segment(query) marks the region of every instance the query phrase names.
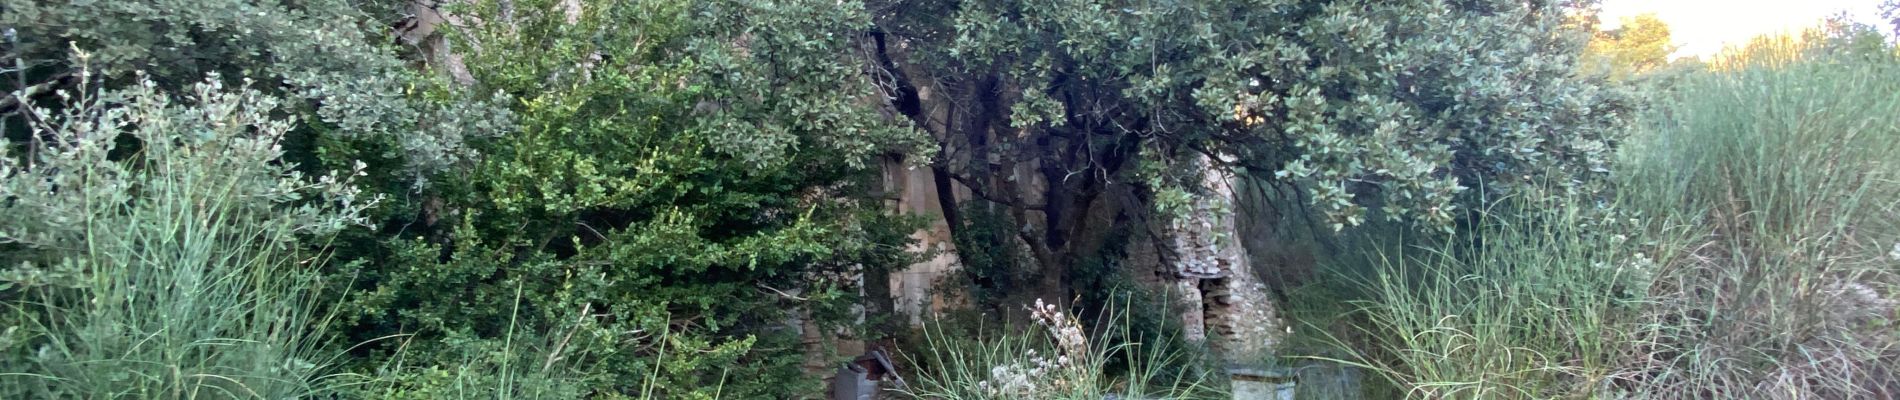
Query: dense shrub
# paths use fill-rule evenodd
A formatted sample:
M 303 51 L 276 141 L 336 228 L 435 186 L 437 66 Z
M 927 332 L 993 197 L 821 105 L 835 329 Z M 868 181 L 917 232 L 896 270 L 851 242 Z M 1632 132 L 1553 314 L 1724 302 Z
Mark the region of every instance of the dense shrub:
M 371 396 L 423 396 L 477 387 L 516 397 L 540 397 L 523 384 L 540 381 L 588 395 L 649 395 L 669 398 L 760 397 L 820 390 L 797 369 L 804 360 L 796 330 L 849 328 L 858 272 L 902 266 L 909 225 L 861 197 L 872 183 L 865 168 L 909 133 L 883 123 L 860 99 L 870 95 L 868 82 L 833 58 L 848 48 L 849 37 L 819 35 L 863 25 L 863 15 L 827 2 L 602 2 L 567 6 L 558 1 L 477 2 L 441 10 L 469 22 L 446 30 L 475 82 L 470 89 L 511 107 L 519 132 L 469 144 L 485 156 L 466 172 L 438 177 L 418 198 L 414 215 L 393 215 L 384 233 L 363 236 L 339 253 L 365 262 L 340 272 L 357 280 L 344 311 L 353 340 L 377 342 L 359 348 L 371 365 L 401 362 Z M 507 371 L 548 376 L 508 383 Z
M 398 174 L 410 182 L 473 157 L 464 141 L 498 134 L 507 129 L 506 112 L 479 101 L 429 102 L 407 96 L 411 90 L 432 86 L 436 80 L 409 67 L 387 35 L 397 2 L 362 2 L 335 0 L 290 1 L 216 0 L 41 1 L 36 0 L 0 0 L 0 27 L 9 31 L 7 68 L 25 67 L 0 80 L 0 92 L 24 91 L 30 97 L 42 97 L 41 107 L 59 107 L 50 97 L 57 90 L 73 91 L 80 70 L 71 53 L 79 49 L 91 54 L 86 65 L 95 75 L 90 82 L 113 89 L 148 80 L 161 90 L 182 92 L 209 74 L 220 74 L 230 85 L 241 79 L 252 79 L 251 88 L 285 98 L 284 111 L 299 113 L 300 130 L 291 142 L 308 141 L 307 134 L 387 147 L 384 157 L 401 157 Z M 0 115 L 11 114 L 10 106 L 0 103 Z

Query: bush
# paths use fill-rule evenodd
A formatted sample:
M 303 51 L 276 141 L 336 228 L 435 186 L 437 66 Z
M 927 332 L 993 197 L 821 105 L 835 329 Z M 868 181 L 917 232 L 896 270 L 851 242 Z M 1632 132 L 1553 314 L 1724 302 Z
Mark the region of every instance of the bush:
M 476 156 L 464 141 L 504 134 L 508 124 L 505 109 L 459 96 L 450 102 L 432 103 L 406 94 L 442 83 L 410 68 L 385 34 L 403 2 L 330 0 L 271 1 L 249 0 L 152 0 L 74 1 L 0 0 L 0 25 L 7 34 L 5 79 L 0 79 L 0 93 L 26 91 L 28 96 L 80 89 L 72 85 L 83 66 L 93 75 L 88 83 L 111 89 L 149 81 L 161 92 L 183 93 L 208 74 L 220 74 L 229 79 L 254 79 L 247 87 L 282 98 L 282 112 L 297 114 L 301 125 L 287 144 L 318 137 L 350 141 L 362 146 L 387 146 L 386 156 L 403 157 L 399 179 L 412 183 L 429 174 L 446 172 Z M 90 53 L 84 65 L 73 61 L 76 50 Z M 9 102 L 0 99 L 0 116 L 10 112 Z
M 418 193 L 395 187 L 390 196 L 411 199 L 412 213 L 390 215 L 383 232 L 355 237 L 338 253 L 363 263 L 335 273 L 360 278 L 342 320 L 360 346 L 353 370 L 387 380 L 365 396 L 430 395 L 544 397 L 520 385 L 539 380 L 578 396 L 655 396 L 664 398 L 763 397 L 820 390 L 800 367 L 811 357 L 828 357 L 818 343 L 800 343 L 800 328 L 835 333 L 852 324 L 857 274 L 905 265 L 904 242 L 912 226 L 882 213 L 866 194 L 883 135 L 912 135 L 878 121 L 868 103 L 870 84 L 834 57 L 849 49 L 851 37 L 761 33 L 796 28 L 795 33 L 843 31 L 866 24 L 862 12 L 828 2 L 658 1 L 583 2 L 520 0 L 460 2 L 442 10 L 469 21 L 442 28 L 474 79 L 467 92 L 485 93 L 494 104 L 507 104 L 519 128 L 505 137 L 471 139 L 468 146 L 484 155 L 462 172 L 437 177 Z

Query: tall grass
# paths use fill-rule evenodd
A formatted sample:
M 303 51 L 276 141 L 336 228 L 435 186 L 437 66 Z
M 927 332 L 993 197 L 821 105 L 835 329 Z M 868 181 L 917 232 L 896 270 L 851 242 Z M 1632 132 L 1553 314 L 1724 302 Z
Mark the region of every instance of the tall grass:
M 1632 339 L 1625 323 L 1640 312 L 1642 292 L 1654 266 L 1640 250 L 1645 238 L 1629 235 L 1629 221 L 1615 218 L 1616 213 L 1585 207 L 1533 208 L 1502 201 L 1486 212 L 1472 234 L 1430 244 L 1399 245 L 1370 250 L 1366 265 L 1374 273 L 1355 276 L 1350 289 L 1364 294 L 1346 310 L 1362 318 L 1352 336 L 1362 343 L 1338 343 L 1348 350 L 1349 358 L 1318 357 L 1364 368 L 1384 378 L 1409 398 L 1480 398 L 1535 399 L 1585 397 L 1614 378 L 1625 350 L 1620 345 Z
M 1900 170 L 1900 62 L 1889 46 L 1841 45 L 1854 37 L 1816 38 L 1765 38 L 1731 52 L 1717 71 L 1685 78 L 1649 118 L 1645 133 L 1633 139 L 1623 161 L 1629 202 L 1655 215 L 1654 223 L 1696 226 L 1701 235 L 1676 257 L 1666 260 L 1649 293 L 1654 302 L 1638 330 L 1644 353 L 1631 367 L 1638 391 L 1659 398 L 1893 398 L 1897 393 L 1894 311 L 1896 260 L 1887 255 L 1899 240 Z
M 577 324 L 559 329 L 535 329 L 512 317 L 502 342 L 469 340 L 453 332 L 439 341 L 458 344 L 450 349 L 423 352 L 426 359 L 412 360 L 409 338 L 405 338 L 393 357 L 378 367 L 375 376 L 353 376 L 358 386 L 350 389 L 352 395 L 359 398 L 432 400 L 439 399 L 566 399 L 587 397 L 591 385 L 598 385 L 604 377 L 594 372 L 605 368 L 589 354 L 577 354 L 569 349 L 568 343 L 581 329 L 582 319 L 576 318 Z M 669 331 L 662 331 L 653 338 L 657 348 L 653 369 L 638 382 L 618 382 L 619 386 L 636 390 L 616 398 L 637 399 L 664 398 L 654 393 L 661 388 L 656 380 L 677 338 Z M 519 287 L 511 314 L 520 312 Z M 716 389 L 711 399 L 719 398 Z M 592 316 L 583 311 L 581 318 Z
M 1900 112 L 1900 65 L 1891 46 L 1855 42 L 1855 35 L 1810 35 L 1804 39 L 1767 38 L 1731 52 L 1708 70 L 1675 77 L 1623 147 L 1612 197 L 1536 206 L 1506 199 L 1481 214 L 1479 226 L 1452 240 L 1398 240 L 1345 253 L 1372 256 L 1331 260 L 1335 277 L 1350 283 L 1331 291 L 1352 298 L 1347 334 L 1330 337 L 1343 356 L 1311 356 L 1365 368 L 1383 377 L 1407 398 L 1789 398 L 1900 398 L 1900 325 L 1895 325 L 1900 261 Z
M 1170 349 L 1168 337 L 1141 337 L 1132 331 L 1125 311 L 1108 310 L 1097 338 L 1086 337 L 1079 321 L 1056 307 L 1038 300 L 1029 310 L 1038 323 L 1035 329 L 1002 333 L 994 336 L 967 336 L 947 333 L 942 322 L 927 323 L 923 330 L 925 338 L 923 354 L 904 354 L 906 362 L 918 370 L 899 393 L 918 399 L 947 400 L 1066 400 L 1137 399 L 1186 399 L 1221 398 L 1225 391 L 1210 371 L 1168 367 L 1194 363 L 1184 354 Z M 1111 374 L 1109 366 L 1118 362 L 1125 367 L 1123 373 Z
M 280 143 L 291 124 L 271 117 L 277 101 L 249 90 L 225 91 L 214 81 L 201 84 L 182 103 L 143 86 L 116 95 L 70 98 L 60 113 L 37 108 L 25 158 L 0 154 L 0 193 L 7 221 L 0 223 L 0 257 L 6 260 L 3 299 L 12 340 L 0 355 L 0 398 L 294 398 L 321 390 L 320 374 L 332 353 L 324 351 L 326 310 L 317 303 L 315 267 L 324 261 L 323 253 L 304 250 L 336 230 L 359 221 L 355 215 L 373 202 L 358 202 L 347 178 L 331 175 L 309 180 L 282 163 Z M 0 143 L 0 149 L 16 148 L 17 143 Z

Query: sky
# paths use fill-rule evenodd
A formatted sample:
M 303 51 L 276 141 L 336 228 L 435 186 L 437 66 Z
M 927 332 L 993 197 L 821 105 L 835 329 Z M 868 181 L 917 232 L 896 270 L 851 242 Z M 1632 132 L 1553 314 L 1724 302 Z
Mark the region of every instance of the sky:
M 1845 11 L 1851 19 L 1879 27 L 1888 27 L 1878 17 L 1881 0 L 1603 0 L 1601 16 L 1607 27 L 1614 27 L 1618 19 L 1653 12 L 1670 27 L 1672 39 L 1679 47 L 1675 56 L 1706 56 L 1714 54 L 1728 44 L 1740 44 L 1757 35 L 1797 30 L 1815 25 L 1825 17 Z

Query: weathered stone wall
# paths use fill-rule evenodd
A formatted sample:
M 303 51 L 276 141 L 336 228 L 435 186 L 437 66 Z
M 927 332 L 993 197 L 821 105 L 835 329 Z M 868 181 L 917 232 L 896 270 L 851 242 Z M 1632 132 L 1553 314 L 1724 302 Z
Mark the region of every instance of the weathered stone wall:
M 462 56 L 453 52 L 447 37 L 438 33 L 441 26 L 445 24 L 460 23 L 460 18 L 441 12 L 442 5 L 455 0 L 415 0 L 408 3 L 409 14 L 413 17 L 398 31 L 398 37 L 404 42 L 422 49 L 426 55 L 426 69 L 446 74 L 455 82 L 465 85 L 473 85 L 474 78 L 462 60 Z
M 890 209 L 897 213 L 924 217 L 929 222 L 924 228 L 911 234 L 916 241 L 910 250 L 922 254 L 932 254 L 931 258 L 890 274 L 888 283 L 895 311 L 910 318 L 911 324 L 920 324 L 924 316 L 949 304 L 953 300 L 934 290 L 937 282 L 942 278 L 959 270 L 960 265 L 955 251 L 956 247 L 938 197 L 938 185 L 930 170 L 924 167 L 913 167 L 901 162 L 887 162 L 883 167 L 884 187 L 897 191 Z M 951 182 L 952 189 L 961 186 Z
M 1186 214 L 1179 216 L 1156 216 L 1150 219 L 1158 235 L 1143 243 L 1139 240 L 1131 247 L 1129 265 L 1139 268 L 1154 268 L 1153 276 L 1156 284 L 1169 289 L 1178 301 L 1187 337 L 1194 341 L 1210 340 L 1209 345 L 1227 362 L 1249 364 L 1262 361 L 1279 341 L 1285 327 L 1270 292 L 1241 237 L 1239 206 L 1242 197 L 1235 174 L 1219 168 L 1203 168 L 1200 185 L 1203 191 Z M 1209 160 L 1200 160 L 1199 165 L 1210 165 Z

